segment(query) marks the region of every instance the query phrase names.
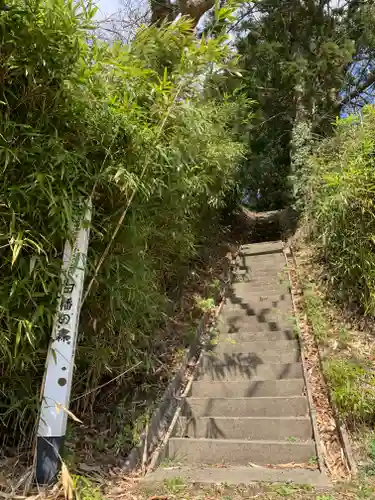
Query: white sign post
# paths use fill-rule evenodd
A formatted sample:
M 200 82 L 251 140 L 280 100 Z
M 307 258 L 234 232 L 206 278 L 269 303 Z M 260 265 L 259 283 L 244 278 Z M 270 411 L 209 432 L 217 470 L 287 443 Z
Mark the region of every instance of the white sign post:
M 78 228 L 73 248 L 69 242 L 65 242 L 62 270 L 62 287 L 58 302 L 47 359 L 38 429 L 36 451 L 36 479 L 39 484 L 49 484 L 54 481 L 61 465 L 61 453 L 66 432 L 67 421 L 74 367 L 74 359 L 76 347 L 83 287 L 89 238 L 89 227 L 91 220 L 91 204 L 90 201 L 86 208 L 83 219 Z

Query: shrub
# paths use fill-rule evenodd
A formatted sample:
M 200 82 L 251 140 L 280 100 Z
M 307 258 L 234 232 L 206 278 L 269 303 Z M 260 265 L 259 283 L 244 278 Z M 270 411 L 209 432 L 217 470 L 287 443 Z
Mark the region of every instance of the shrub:
M 328 383 L 330 387 L 333 400 L 341 414 L 349 424 L 353 425 L 362 423 L 373 424 L 375 417 L 375 377 L 369 368 L 358 362 L 342 358 L 329 360 L 324 363 L 324 372 Z
M 305 184 L 306 212 L 311 229 L 310 234 L 317 247 L 318 255 L 325 261 L 328 281 L 335 296 L 340 300 L 370 314 L 375 313 L 375 296 L 374 292 L 375 278 L 374 236 L 375 230 L 374 194 L 375 190 L 374 160 L 375 144 L 375 109 L 370 106 L 363 110 L 362 118 L 352 116 L 338 121 L 335 135 L 321 143 L 302 176 L 301 183 Z
M 59 0 L 22 2 L 15 0 L 9 11 L 0 13 L 2 55 L 0 149 L 3 167 L 0 222 L 2 260 L 0 288 L 0 393 L 0 418 L 4 427 L 12 421 L 12 429 L 4 437 L 27 435 L 35 421 L 41 381 L 59 284 L 59 272 L 64 241 L 71 237 L 75 220 L 85 198 L 92 197 L 93 219 L 88 260 L 87 283 L 94 280 L 82 310 L 74 392 L 80 394 L 136 365 L 135 380 L 155 371 L 165 347 L 158 333 L 168 311 L 171 285 L 179 279 L 183 267 L 195 254 L 204 228 L 215 221 L 215 215 L 232 183 L 242 148 L 232 137 L 229 124 L 234 111 L 233 104 L 203 100 L 199 82 L 203 81 L 209 65 L 220 63 L 228 50 L 220 39 L 196 42 L 188 21 L 183 19 L 172 25 L 143 29 L 129 46 L 109 46 L 93 38 L 91 21 L 96 9 L 86 2 L 75 3 Z M 95 391 L 79 400 L 79 412 L 95 403 Z M 103 265 L 96 271 L 100 258 L 108 250 Z

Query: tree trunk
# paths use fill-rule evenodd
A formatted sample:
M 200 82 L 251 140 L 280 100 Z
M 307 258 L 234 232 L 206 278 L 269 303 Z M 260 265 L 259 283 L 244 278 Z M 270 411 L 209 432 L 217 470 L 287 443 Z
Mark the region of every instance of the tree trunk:
M 177 16 L 179 14 L 189 17 L 193 20 L 193 27 L 195 28 L 203 14 L 209 10 L 214 6 L 214 0 L 181 0 L 176 4 L 172 4 L 170 0 L 150 0 L 150 4 L 152 13 L 151 22 L 154 24 L 160 25 L 164 21 L 173 21 Z

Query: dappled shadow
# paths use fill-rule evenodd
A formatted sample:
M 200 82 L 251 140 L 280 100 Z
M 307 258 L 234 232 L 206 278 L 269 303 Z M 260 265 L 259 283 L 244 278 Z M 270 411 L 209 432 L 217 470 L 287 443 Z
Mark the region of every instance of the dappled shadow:
M 264 361 L 259 352 L 241 352 L 241 344 L 248 341 L 245 334 L 249 334 L 249 342 L 255 339 L 250 334 L 259 334 L 254 341 L 261 341 L 264 333 L 264 340 L 269 341 L 286 340 L 290 341 L 296 338 L 293 322 L 290 318 L 293 314 L 291 298 L 288 293 L 280 293 L 271 297 L 265 296 L 261 292 L 249 295 L 251 284 L 242 296 L 231 286 L 227 292 L 226 301 L 219 320 L 218 331 L 222 334 L 241 334 L 239 341 L 229 337 L 228 341 L 238 345 L 238 347 L 223 347 L 223 340 L 216 341 L 216 345 L 211 345 L 206 354 L 202 359 L 200 370 L 200 376 L 213 381 L 224 380 L 236 380 L 257 379 L 260 365 L 267 365 L 270 379 L 299 378 L 300 374 L 296 372 L 296 366 L 300 361 L 300 351 L 297 344 L 291 344 L 291 349 L 277 356 L 277 352 Z M 254 270 L 246 263 L 252 259 L 243 259 L 240 264 L 241 269 L 251 278 Z M 245 397 L 250 396 L 257 389 L 252 382 Z M 260 378 L 265 370 L 260 369 Z M 267 332 L 273 332 L 272 336 L 267 336 Z
M 299 368 L 300 356 L 300 352 L 297 348 L 293 353 L 292 358 L 287 361 L 289 362 L 265 361 L 256 353 L 245 353 L 241 352 L 233 353 L 228 353 L 224 352 L 219 354 L 213 353 L 204 357 L 197 373 L 197 380 L 224 381 L 248 380 L 252 382 L 258 378 L 261 380 L 265 379 L 276 380 L 287 378 L 298 378 L 302 376 L 302 372 Z M 267 370 L 267 376 L 264 376 L 264 370 Z
M 252 291 L 251 283 L 246 283 L 244 292 L 240 293 L 232 286 L 227 290 L 226 301 L 220 316 L 217 330 L 221 334 L 214 344 L 209 347 L 202 359 L 198 373 L 198 378 L 215 381 L 226 380 L 252 380 L 245 397 L 251 396 L 256 389 L 255 382 L 257 378 L 267 378 L 275 380 L 286 378 L 299 378 L 298 365 L 301 355 L 297 343 L 291 343 L 291 349 L 284 349 L 281 354 L 268 352 L 267 359 L 262 359 L 262 352 L 243 352 L 251 346 L 250 342 L 259 341 L 291 341 L 297 339 L 294 331 L 292 303 L 290 293 L 273 293 L 271 297 L 264 295 L 260 288 L 259 293 Z M 242 256 L 238 265 L 250 281 L 256 270 L 256 265 L 252 267 L 252 259 Z M 286 268 L 280 264 L 275 266 L 275 274 Z M 223 343 L 223 336 L 228 335 L 228 349 Z M 267 269 L 267 276 L 272 276 L 273 269 Z M 241 345 L 249 342 L 245 347 Z M 234 338 L 229 338 L 232 333 Z
M 292 304 L 288 300 L 288 295 L 283 293 L 277 296 L 274 300 L 268 301 L 268 298 L 263 300 L 263 304 L 255 303 L 256 299 L 247 300 L 237 295 L 232 288 L 227 292 L 226 303 L 221 314 L 219 328 L 220 332 L 229 334 L 252 331 L 267 332 L 280 332 L 280 340 L 286 339 L 291 340 L 295 338 L 293 331 L 293 325 L 290 327 L 284 325 L 288 322 L 287 317 L 282 325 L 279 320 L 270 316 L 276 313 L 289 314 L 292 316 Z M 228 307 L 229 305 L 228 300 L 236 309 Z M 286 310 L 284 305 L 291 308 Z
M 191 438 L 216 438 L 218 439 L 227 437 L 223 431 L 222 431 L 217 423 L 217 417 L 205 417 L 203 422 L 202 420 L 198 425 L 197 421 L 197 418 L 193 417 L 190 411 L 190 416 L 186 418 L 184 426 L 180 428 L 177 435 L 180 437 Z M 190 410 L 187 410 L 188 415 Z M 198 427 L 199 425 L 203 427 Z
M 237 377 L 250 379 L 256 372 L 258 366 L 263 363 L 262 359 L 254 353 L 229 353 L 223 352 L 217 357 L 215 353 L 211 353 L 211 356 L 204 356 L 202 363 L 202 370 L 212 378 L 212 380 L 218 379 L 219 380 L 228 377 L 232 378 Z

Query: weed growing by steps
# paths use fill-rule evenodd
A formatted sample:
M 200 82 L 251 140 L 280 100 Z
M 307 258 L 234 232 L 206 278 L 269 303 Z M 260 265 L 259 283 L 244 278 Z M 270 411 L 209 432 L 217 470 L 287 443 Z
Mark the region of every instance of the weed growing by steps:
M 368 452 L 369 462 L 366 466 L 365 469 L 365 473 L 370 476 L 375 476 L 375 438 L 373 438 L 369 441 L 368 448 Z
M 99 488 L 95 486 L 91 480 L 83 476 L 76 476 L 78 475 L 72 477 L 73 481 L 74 493 L 76 500 L 105 500 Z
M 343 358 L 333 358 L 325 361 L 323 366 L 325 375 L 329 385 L 333 399 L 337 406 L 341 414 L 352 428 L 358 425 L 363 424 L 372 425 L 375 420 L 375 374 L 372 373 L 371 366 L 365 364 L 365 360 L 355 360 Z
M 319 342 L 324 342 L 325 338 L 326 339 L 329 328 L 329 325 L 322 306 L 321 298 L 317 294 L 313 287 L 305 287 L 304 292 L 304 301 L 306 312 L 312 327 L 315 339 Z
M 375 420 L 375 375 L 372 370 L 371 363 L 364 356 L 354 357 L 349 343 L 350 335 L 347 329 L 341 326 L 333 333 L 333 328 L 327 313 L 323 298 L 313 286 L 306 289 L 305 298 L 306 313 L 316 339 L 321 346 L 321 350 L 323 357 L 323 371 L 330 390 L 332 399 L 348 425 L 352 428 L 362 424 L 371 425 Z

